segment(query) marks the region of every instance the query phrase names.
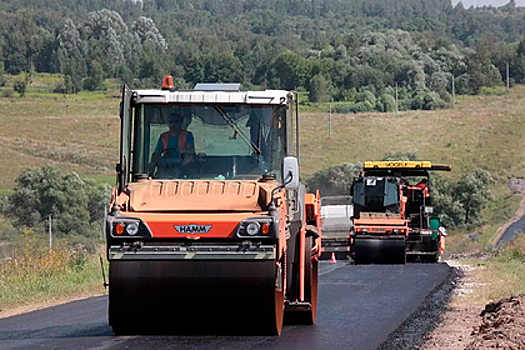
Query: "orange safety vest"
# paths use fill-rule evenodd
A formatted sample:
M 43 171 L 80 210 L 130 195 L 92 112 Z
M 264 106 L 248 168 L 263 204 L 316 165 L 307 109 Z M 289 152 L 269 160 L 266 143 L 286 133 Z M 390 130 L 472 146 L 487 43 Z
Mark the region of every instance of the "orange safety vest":
M 184 150 L 186 149 L 187 131 L 185 130 L 180 130 L 179 135 L 179 143 L 178 141 L 179 150 Z M 167 150 L 170 132 L 171 131 L 167 131 L 163 133 L 162 132 L 161 136 L 163 151 Z
M 443 253 L 444 253 L 445 249 L 445 237 L 441 235 L 440 240 L 440 252 Z
M 420 189 L 424 190 L 424 193 L 425 197 L 429 197 L 429 191 L 426 185 L 427 184 L 421 183 L 418 184 L 414 186 L 413 187 L 413 188 Z

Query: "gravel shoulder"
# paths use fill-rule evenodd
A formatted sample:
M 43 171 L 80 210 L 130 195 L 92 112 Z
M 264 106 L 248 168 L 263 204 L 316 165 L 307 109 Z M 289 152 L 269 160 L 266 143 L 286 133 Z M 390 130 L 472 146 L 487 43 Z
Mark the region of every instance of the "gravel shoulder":
M 447 279 L 441 285 L 437 286 L 434 290 L 425 300 L 416 311 L 394 332 L 389 337 L 377 350 L 394 350 L 425 349 L 421 346 L 425 343 L 426 336 L 433 333 L 439 326 L 442 320 L 442 316 L 450 301 L 457 284 L 463 276 L 462 270 L 450 265 L 451 271 Z

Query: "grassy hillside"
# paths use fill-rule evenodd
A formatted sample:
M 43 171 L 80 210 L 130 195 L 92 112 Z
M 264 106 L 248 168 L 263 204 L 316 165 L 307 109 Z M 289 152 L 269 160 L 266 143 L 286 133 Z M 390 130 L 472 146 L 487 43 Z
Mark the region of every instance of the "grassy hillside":
M 435 111 L 415 111 L 395 113 L 332 114 L 332 139 L 328 138 L 328 112 L 321 110 L 308 110 L 301 113 L 302 169 L 304 177 L 311 176 L 315 171 L 341 163 L 380 159 L 388 152 L 405 151 L 414 152 L 422 158 L 454 165 L 451 176 L 457 177 L 478 167 L 487 168 L 502 185 L 511 177 L 525 177 L 525 158 L 521 152 L 525 145 L 525 110 L 522 106 L 525 98 L 525 86 L 518 86 L 501 96 L 459 96 L 455 109 Z M 29 87 L 27 97 L 0 98 L 0 143 L 3 148 L 0 157 L 3 166 L 0 175 L 0 190 L 5 191 L 11 189 L 17 176 L 24 168 L 49 164 L 101 179 L 112 179 L 114 166 L 118 159 L 119 129 L 118 107 L 119 100 L 115 92 L 69 96 L 38 93 L 42 86 L 51 84 L 48 77 L 41 78 L 37 77 L 33 86 Z
M 478 167 L 486 169 L 499 180 L 506 181 L 508 177 L 525 175 L 525 157 L 522 152 L 525 145 L 525 109 L 523 105 L 525 98 L 525 87 L 519 86 L 510 90 L 509 94 L 500 96 L 459 96 L 455 109 L 432 111 L 417 111 L 401 112 L 397 115 L 390 113 L 371 113 L 344 115 L 334 114 L 332 118 L 332 139 L 328 139 L 328 113 L 307 112 L 302 114 L 302 158 L 303 174 L 310 175 L 317 170 L 342 163 L 381 159 L 387 152 L 404 151 L 415 152 L 420 158 L 454 165 L 451 176 L 457 177 Z
M 75 96 L 65 96 L 58 94 L 46 95 L 29 92 L 27 97 L 0 98 L 0 144 L 2 148 L 0 159 L 3 171 L 0 175 L 0 192 L 13 188 L 15 178 L 26 168 L 49 164 L 60 167 L 66 171 L 74 170 L 82 174 L 102 179 L 113 177 L 115 164 L 118 157 L 119 133 L 119 120 L 118 116 L 119 102 L 117 98 L 100 94 L 87 94 Z

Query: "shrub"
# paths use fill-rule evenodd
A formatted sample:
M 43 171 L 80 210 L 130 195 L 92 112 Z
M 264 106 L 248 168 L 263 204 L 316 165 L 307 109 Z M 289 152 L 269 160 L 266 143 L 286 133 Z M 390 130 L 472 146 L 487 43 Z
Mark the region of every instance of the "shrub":
M 66 85 L 63 81 L 58 81 L 52 91 L 54 93 L 64 94 L 67 92 Z
M 482 88 L 481 86 L 480 93 L 482 95 L 495 95 L 500 96 L 506 94 L 506 90 L 505 87 L 498 86 L 494 87 L 489 87 L 483 86 Z
M 14 193 L 5 197 L 0 208 L 2 213 L 13 221 L 14 225 L 20 227 L 35 227 L 52 215 L 55 230 L 60 235 L 79 235 L 95 237 L 101 233 L 101 227 L 97 223 L 104 218 L 104 200 L 109 197 L 110 189 L 108 184 L 96 185 L 93 180 L 84 179 L 74 172 L 63 175 L 58 168 L 47 166 L 40 168 L 28 169 L 17 178 Z
M 385 112 L 394 112 L 395 110 L 395 99 L 392 95 L 386 94 L 382 94 L 376 103 L 376 108 L 378 111 Z
M 20 97 L 24 97 L 25 95 L 27 85 L 26 81 L 22 80 L 16 80 L 12 89 L 20 95 Z
M 322 197 L 323 196 L 344 195 L 349 194 L 351 186 L 355 177 L 358 176 L 359 172 L 362 168 L 361 164 L 344 163 L 340 165 L 332 167 L 316 172 L 311 178 L 306 181 L 307 186 L 310 191 L 319 190 Z
M 354 105 L 352 104 L 336 104 L 333 108 L 334 113 L 342 114 L 346 114 L 354 112 Z
M 433 91 L 421 90 L 417 90 L 412 99 L 411 100 L 411 109 L 414 110 L 420 109 L 427 110 L 431 110 L 438 109 L 446 107 L 446 102 L 441 99 L 438 93 Z
M 2 96 L 6 98 L 10 98 L 14 97 L 14 91 L 10 89 L 7 89 L 3 91 Z
M 356 102 L 368 102 L 372 107 L 373 110 L 375 108 L 376 98 L 373 93 L 367 90 L 365 90 L 356 94 Z
M 367 100 L 367 101 L 360 102 L 356 103 L 353 107 L 353 111 L 354 113 L 363 112 L 371 112 L 375 110 L 375 103 L 373 104 L 369 103 L 371 102 Z
M 415 161 L 419 160 L 418 156 L 414 152 L 406 151 L 397 151 L 395 152 L 388 152 L 384 157 L 382 160 L 387 161 L 398 161 L 396 160 L 403 161 Z

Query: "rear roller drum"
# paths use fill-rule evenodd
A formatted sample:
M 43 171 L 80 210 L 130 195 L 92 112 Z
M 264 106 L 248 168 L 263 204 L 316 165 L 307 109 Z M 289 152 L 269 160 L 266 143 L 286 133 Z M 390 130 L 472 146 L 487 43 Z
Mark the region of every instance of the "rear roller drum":
M 354 258 L 355 264 L 406 264 L 405 239 L 361 239 L 356 237 L 354 244 Z

